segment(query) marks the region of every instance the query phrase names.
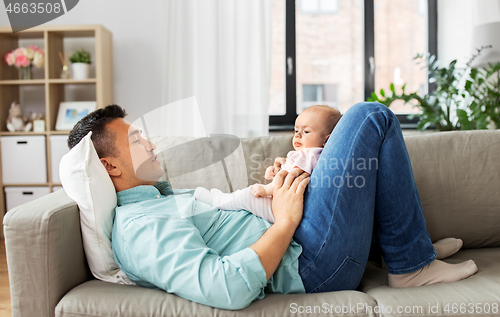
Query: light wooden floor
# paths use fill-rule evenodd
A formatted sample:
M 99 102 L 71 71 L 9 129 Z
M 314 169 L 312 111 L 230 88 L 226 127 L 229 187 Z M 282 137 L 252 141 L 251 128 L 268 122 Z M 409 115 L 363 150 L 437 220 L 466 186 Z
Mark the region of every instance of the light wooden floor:
M 0 239 L 0 317 L 12 317 L 10 298 L 10 292 L 7 267 L 6 259 L 5 244 L 3 239 Z

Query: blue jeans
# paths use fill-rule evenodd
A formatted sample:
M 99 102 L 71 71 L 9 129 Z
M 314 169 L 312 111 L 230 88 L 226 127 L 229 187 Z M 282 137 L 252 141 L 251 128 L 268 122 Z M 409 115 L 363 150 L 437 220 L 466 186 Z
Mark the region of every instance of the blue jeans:
M 294 236 L 294 240 L 303 246 L 303 251 L 299 259 L 299 272 L 307 293 L 357 289 L 367 263 L 372 240 L 383 257 L 391 274 L 401 274 L 413 272 L 425 266 L 434 260 L 436 256 L 426 225 L 411 165 L 398 120 L 392 111 L 379 103 L 357 103 L 346 112 L 333 131 L 311 175 L 311 181 L 305 194 L 303 219 Z

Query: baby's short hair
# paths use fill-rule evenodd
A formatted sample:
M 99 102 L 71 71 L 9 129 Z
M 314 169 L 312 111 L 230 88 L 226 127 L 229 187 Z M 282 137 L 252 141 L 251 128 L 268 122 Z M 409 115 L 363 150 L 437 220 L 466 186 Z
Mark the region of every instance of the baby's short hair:
M 325 105 L 314 105 L 303 110 L 303 112 L 310 111 L 316 112 L 320 112 L 324 114 L 324 116 L 326 124 L 326 129 L 325 134 L 330 134 L 342 116 L 342 115 L 339 110 L 333 107 Z

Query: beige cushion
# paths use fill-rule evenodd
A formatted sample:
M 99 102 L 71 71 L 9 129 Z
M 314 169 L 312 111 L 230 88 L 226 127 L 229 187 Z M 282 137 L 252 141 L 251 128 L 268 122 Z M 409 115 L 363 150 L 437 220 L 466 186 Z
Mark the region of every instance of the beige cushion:
M 444 261 L 451 263 L 456 263 L 471 259 L 475 261 L 479 269 L 476 274 L 466 279 L 457 282 L 436 284 L 412 288 L 398 289 L 387 286 L 387 271 L 370 266 L 367 270 L 359 288 L 374 298 L 379 307 L 391 307 L 392 313 L 387 309 L 382 316 L 433 316 L 437 317 L 446 316 L 474 316 L 469 311 L 479 313 L 479 306 L 483 311 L 479 316 L 500 316 L 500 248 L 485 248 L 480 249 L 463 250 Z M 397 314 L 398 305 L 404 309 L 414 310 L 422 309 L 420 313 Z M 460 303 L 467 309 L 467 314 L 453 313 L 454 306 L 460 309 Z M 490 307 L 489 313 L 484 313 L 484 309 Z M 447 304 L 451 312 L 446 312 L 445 309 Z M 493 305 L 497 305 L 496 314 L 493 310 Z M 429 312 L 429 303 L 433 310 Z
M 228 193 L 230 189 L 222 161 L 212 160 L 210 165 L 202 169 L 187 173 L 182 172 L 172 178 L 172 170 L 175 169 L 176 175 L 180 171 L 188 171 L 199 162 L 201 155 L 205 160 L 210 159 L 217 153 L 223 150 L 224 144 L 199 143 L 194 147 L 182 148 L 182 152 L 178 146 L 187 144 L 197 139 L 190 137 L 166 137 L 152 136 L 151 139 L 157 146 L 156 152 L 167 174 L 167 179 L 174 189 L 204 187 L 209 189 L 216 188 Z M 285 135 L 281 136 L 263 137 L 241 139 L 241 146 L 224 160 L 225 167 L 233 190 L 241 189 L 258 182 L 265 183 L 264 173 L 266 168 L 274 163 L 275 157 L 280 156 L 285 157 L 289 150 L 293 150 L 291 136 Z
M 412 135 L 405 138 L 429 231 L 433 241 L 447 237 L 455 237 L 463 239 L 465 248 L 489 247 L 500 246 L 500 130 L 488 130 L 484 131 L 468 131 L 446 132 Z
M 89 316 L 126 317 L 175 316 L 260 316 L 264 317 L 303 316 L 339 316 L 335 313 L 335 309 L 347 309 L 351 306 L 374 307 L 375 301 L 366 294 L 356 291 L 347 291 L 327 293 L 300 295 L 286 295 L 276 294 L 268 295 L 262 300 L 255 301 L 247 308 L 237 311 L 230 311 L 217 309 L 195 303 L 157 289 L 149 289 L 133 286 L 114 284 L 96 280 L 92 280 L 78 286 L 65 295 L 56 308 L 56 317 L 63 317 Z M 299 314 L 299 309 L 309 309 L 313 310 L 316 305 L 316 313 L 306 314 Z M 328 306 L 326 313 L 318 315 L 318 311 L 325 302 Z M 373 314 L 353 314 L 347 313 L 342 316 L 376 316 Z

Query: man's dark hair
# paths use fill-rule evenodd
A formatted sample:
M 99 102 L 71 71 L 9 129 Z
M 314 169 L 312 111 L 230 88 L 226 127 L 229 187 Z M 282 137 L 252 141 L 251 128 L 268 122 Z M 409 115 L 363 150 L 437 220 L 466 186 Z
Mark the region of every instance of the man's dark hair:
M 117 150 L 114 143 L 116 135 L 104 127 L 110 122 L 119 118 L 123 118 L 127 115 L 124 109 L 117 105 L 108 105 L 107 107 L 99 109 L 90 113 L 79 121 L 74 127 L 70 133 L 68 139 L 68 145 L 71 150 L 76 145 L 91 131 L 93 132 L 91 138 L 99 158 L 110 156 L 117 157 Z

